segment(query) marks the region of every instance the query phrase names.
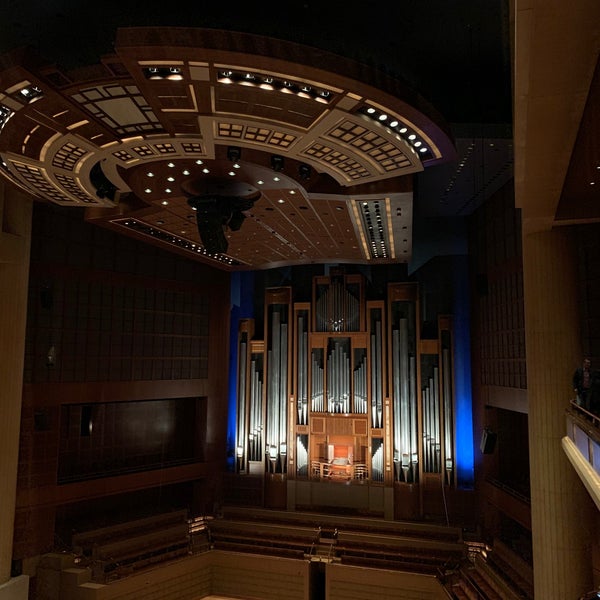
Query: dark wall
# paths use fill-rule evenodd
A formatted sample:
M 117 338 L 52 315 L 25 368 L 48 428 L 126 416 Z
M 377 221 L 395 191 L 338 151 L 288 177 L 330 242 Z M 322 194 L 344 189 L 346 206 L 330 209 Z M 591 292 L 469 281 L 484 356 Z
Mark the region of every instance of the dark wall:
M 199 427 L 200 413 L 196 406 L 202 401 L 196 398 L 181 398 L 181 399 L 62 405 L 61 410 L 60 443 L 58 467 L 58 483 L 65 483 L 172 466 L 200 459 L 194 440 L 198 430 L 205 430 L 206 426 Z
M 95 506 L 94 517 L 105 523 L 120 513 L 133 517 L 165 509 L 161 499 L 169 497 L 178 509 L 212 505 L 225 452 L 229 311 L 229 274 L 86 223 L 82 212 L 35 203 L 33 216 L 29 297 L 14 544 L 13 555 L 17 559 L 53 550 L 60 542 L 55 525 L 59 514 L 61 531 L 68 530 L 73 507 Z M 144 505 L 138 501 L 140 493 L 148 500 Z
M 116 235 L 109 231 L 82 223 L 80 214 L 38 206 L 34 212 L 25 365 L 25 382 L 41 382 L 149 380 L 206 378 L 208 366 L 209 302 L 207 289 L 201 283 L 209 269 L 153 247 Z
M 576 228 L 576 237 L 578 245 L 579 263 L 579 283 L 581 314 L 581 326 L 583 353 L 591 358 L 593 367 L 600 368 L 600 224 L 595 223 Z
M 505 524 L 512 522 L 521 537 L 523 528 L 516 521 L 530 521 L 529 490 L 529 454 L 527 414 L 498 408 L 487 403 L 490 396 L 508 398 L 521 394 L 527 388 L 525 343 L 522 252 L 521 247 L 521 212 L 514 208 L 513 181 L 502 188 L 470 216 L 468 225 L 469 239 L 469 271 L 472 313 L 472 375 L 474 429 L 476 441 L 482 439 L 484 430 L 489 429 L 495 437 L 496 442 L 493 451 L 483 452 L 480 447 L 476 447 L 475 474 L 476 486 L 479 491 L 479 511 L 483 534 L 491 540 L 512 529 Z M 507 489 L 511 496 L 520 497 L 518 510 L 511 503 L 503 504 L 498 500 Z M 504 490 L 498 497 L 497 490 Z
M 469 222 L 469 248 L 474 332 L 478 332 L 472 348 L 478 355 L 478 372 L 473 374 L 481 385 L 527 389 L 526 372 L 522 260 L 520 211 L 514 208 L 514 195 L 512 181 L 498 192 L 471 216 Z

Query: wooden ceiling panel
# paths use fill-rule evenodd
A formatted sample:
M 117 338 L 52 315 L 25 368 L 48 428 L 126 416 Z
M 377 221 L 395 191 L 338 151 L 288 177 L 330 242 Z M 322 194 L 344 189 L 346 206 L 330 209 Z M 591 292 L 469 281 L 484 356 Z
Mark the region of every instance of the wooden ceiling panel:
M 428 160 L 453 160 L 454 150 L 446 126 L 411 104 L 414 95 L 399 84 L 379 89 L 369 82 L 388 82 L 345 59 L 338 61 L 294 44 L 228 32 L 139 28 L 119 34 L 114 57 L 104 57 L 99 68 L 79 70 L 75 76 L 62 76 L 58 69 L 35 72 L 13 65 L 6 69 L 8 86 L 0 97 L 0 151 L 6 162 L 4 173 L 36 196 L 58 204 L 105 206 L 107 211 L 86 211 L 90 221 L 225 269 L 267 268 L 277 265 L 317 262 L 390 262 L 395 252 L 372 251 L 371 245 L 394 246 L 394 218 L 388 218 L 376 241 L 370 238 L 364 215 L 355 207 L 358 200 L 373 202 L 373 215 L 386 211 L 384 197 L 402 192 L 412 198 L 412 174 L 423 171 Z M 205 247 L 198 228 L 197 213 L 215 226 L 222 244 Z M 40 83 L 42 94 L 31 107 L 19 101 L 19 82 Z M 418 145 L 427 143 L 427 155 L 418 153 Z M 427 139 L 415 138 L 427 130 Z

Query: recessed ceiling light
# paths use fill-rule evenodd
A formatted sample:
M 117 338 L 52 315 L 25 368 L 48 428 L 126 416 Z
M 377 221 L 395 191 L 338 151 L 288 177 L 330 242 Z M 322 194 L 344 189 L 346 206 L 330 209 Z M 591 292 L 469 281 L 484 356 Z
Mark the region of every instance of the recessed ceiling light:
M 423 147 L 418 150 L 423 153 L 423 152 L 427 152 L 428 149 L 425 147 Z
M 259 185 L 263 185 L 264 183 L 264 181 L 262 180 L 258 180 L 257 183 Z
M 282 204 L 285 203 L 285 200 L 281 198 L 278 201 L 278 203 Z
M 367 110 L 368 115 L 369 114 L 373 114 L 375 111 L 375 109 L 371 107 L 370 106 Z
M 163 200 L 161 203 L 162 205 L 166 206 L 170 203 L 166 200 Z
M 169 177 L 166 179 L 170 182 L 174 182 L 175 180 L 175 178 L 173 177 Z
M 147 175 L 149 177 L 154 177 L 154 173 L 152 172 L 148 172 Z
M 171 162 L 167 164 L 168 167 L 173 168 L 175 167 L 175 164 L 172 162 Z
M 203 164 L 203 161 L 199 159 L 197 161 L 196 159 L 196 164 L 201 165 Z
M 382 114 L 379 116 L 379 120 L 382 121 L 383 121 L 387 120 L 388 116 L 384 114 Z
M 422 145 L 422 142 L 420 141 L 416 141 L 414 144 L 415 147 L 418 147 Z
M 201 171 L 205 174 L 211 173 L 209 172 L 211 171 L 207 168 L 205 168 Z
M 407 132 L 408 131 L 406 127 L 402 127 L 399 131 L 403 134 Z
M 190 175 L 190 171 L 186 169 L 184 170 L 183 170 L 182 174 L 186 176 Z
M 228 174 L 228 175 L 233 176 L 235 176 L 235 172 L 234 171 L 230 171 Z
M 149 188 L 147 188 L 143 191 L 145 191 L 145 193 L 150 193 L 153 191 Z
M 169 188 L 165 188 L 165 192 L 167 193 L 171 193 L 173 191 Z
M 398 125 L 398 121 L 397 120 L 393 120 L 390 124 L 391 127 L 396 127 Z
M 277 182 L 281 180 L 280 179 L 278 176 L 275 176 L 273 179 L 273 181 Z
M 414 134 L 410 134 L 408 137 L 409 140 L 413 140 L 416 139 L 416 135 Z

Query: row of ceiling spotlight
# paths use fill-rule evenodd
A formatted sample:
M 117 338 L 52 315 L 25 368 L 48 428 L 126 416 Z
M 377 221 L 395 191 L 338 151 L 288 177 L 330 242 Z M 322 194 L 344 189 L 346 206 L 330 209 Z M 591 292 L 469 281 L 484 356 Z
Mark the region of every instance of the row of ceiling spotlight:
M 368 106 L 362 108 L 360 112 L 363 114 L 387 127 L 398 134 L 425 158 L 430 154 L 430 150 L 419 137 L 415 132 L 410 130 L 405 124 L 398 120 L 390 118 L 386 113 L 379 111 L 372 107 Z
M 230 84 L 234 83 L 245 86 L 257 87 L 264 90 L 275 90 L 283 93 L 294 94 L 301 98 L 312 99 L 321 103 L 328 104 L 332 99 L 332 93 L 328 90 L 315 88 L 308 84 L 289 80 L 281 79 L 268 75 L 260 75 L 249 72 L 238 72 L 230 70 L 219 71 L 217 79 L 219 83 Z
M 330 91 L 325 89 L 316 89 L 307 84 L 288 80 L 280 79 L 267 75 L 259 75 L 249 72 L 237 72 L 230 70 L 225 70 L 218 73 L 217 82 L 227 84 L 236 83 L 242 85 L 256 87 L 266 90 L 277 90 L 285 93 L 294 94 L 302 98 L 311 99 L 326 104 L 331 101 L 332 95 Z M 143 68 L 143 72 L 146 79 L 153 80 L 163 80 L 180 81 L 184 79 L 182 69 L 178 66 L 156 66 Z

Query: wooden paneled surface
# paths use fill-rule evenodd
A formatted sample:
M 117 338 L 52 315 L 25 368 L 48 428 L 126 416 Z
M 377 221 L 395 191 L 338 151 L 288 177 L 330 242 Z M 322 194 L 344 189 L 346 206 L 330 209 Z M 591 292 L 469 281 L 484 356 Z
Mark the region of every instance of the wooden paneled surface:
M 0 528 L 0 586 L 10 578 L 11 569 L 13 525 L 19 444 L 19 427 L 21 407 L 24 334 L 26 319 L 26 294 L 28 276 L 32 202 L 13 189 L 7 190 L 0 183 L 0 342 L 0 403 L 2 410 L 0 421 L 0 479 L 2 486 L 0 497 L 4 524 Z M 8 246 L 12 249 L 10 253 L 3 253 Z

